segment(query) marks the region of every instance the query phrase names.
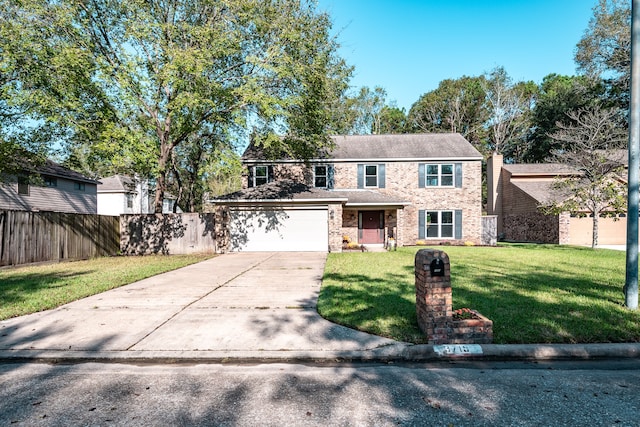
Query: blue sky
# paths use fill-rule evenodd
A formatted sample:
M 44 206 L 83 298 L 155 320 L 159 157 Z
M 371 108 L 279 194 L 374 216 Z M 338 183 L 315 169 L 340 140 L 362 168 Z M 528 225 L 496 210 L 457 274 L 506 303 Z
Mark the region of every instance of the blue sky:
M 514 81 L 529 80 L 540 83 L 543 77 L 551 73 L 575 75 L 574 49 L 587 28 L 596 0 L 318 0 L 319 10 L 329 12 L 334 23 L 333 30 L 341 45 L 340 54 L 355 70 L 351 84 L 357 88 L 361 86 L 381 86 L 386 89 L 389 101 L 396 101 L 398 106 L 407 110 L 423 94 L 436 88 L 441 80 L 464 76 L 476 76 L 503 65 Z

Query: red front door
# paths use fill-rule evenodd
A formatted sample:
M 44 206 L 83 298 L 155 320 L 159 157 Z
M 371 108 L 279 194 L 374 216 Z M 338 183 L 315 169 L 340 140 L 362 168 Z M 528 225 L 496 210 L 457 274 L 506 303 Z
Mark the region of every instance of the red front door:
M 384 211 L 360 211 L 359 214 L 360 243 L 365 244 L 377 244 L 384 243 L 383 237 L 384 221 Z

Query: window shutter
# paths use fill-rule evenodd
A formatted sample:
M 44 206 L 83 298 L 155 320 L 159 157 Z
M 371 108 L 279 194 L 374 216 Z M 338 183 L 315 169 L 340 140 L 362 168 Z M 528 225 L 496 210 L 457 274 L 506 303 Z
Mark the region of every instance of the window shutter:
M 462 164 L 460 163 L 456 163 L 455 166 L 455 187 L 458 188 L 462 188 Z
M 462 210 L 455 210 L 455 239 L 462 239 Z
M 334 166 L 332 165 L 328 165 L 327 168 L 327 188 L 329 189 L 333 189 L 334 187 L 334 177 L 335 173 Z
M 364 188 L 364 165 L 362 164 L 358 164 L 357 167 L 357 174 L 358 172 L 357 179 L 357 188 L 360 189 Z
M 419 164 L 419 188 L 425 188 L 425 168 L 426 170 L 425 164 Z
M 274 169 L 273 165 L 269 165 L 267 168 L 267 182 L 271 182 L 274 181 Z
M 254 179 L 253 181 L 254 173 L 254 168 L 255 167 L 252 166 L 248 167 L 248 188 L 250 188 L 254 186 Z
M 424 239 L 425 237 L 425 210 L 419 210 L 419 228 L 418 235 L 419 239 Z
M 378 188 L 385 188 L 385 164 L 379 164 L 378 167 Z

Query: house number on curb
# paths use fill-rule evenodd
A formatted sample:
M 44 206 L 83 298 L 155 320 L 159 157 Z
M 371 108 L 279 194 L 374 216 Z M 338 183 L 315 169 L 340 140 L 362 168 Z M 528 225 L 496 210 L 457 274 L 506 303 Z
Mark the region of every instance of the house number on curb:
M 457 344 L 455 345 L 433 345 L 434 352 L 441 356 L 452 356 L 479 355 L 483 354 L 481 346 L 477 344 L 467 344 L 461 345 Z

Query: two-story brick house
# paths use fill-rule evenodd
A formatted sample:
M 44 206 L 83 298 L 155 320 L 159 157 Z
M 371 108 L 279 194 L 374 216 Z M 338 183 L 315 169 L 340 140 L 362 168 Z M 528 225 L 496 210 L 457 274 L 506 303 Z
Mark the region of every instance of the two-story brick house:
M 212 201 L 230 210 L 230 250 L 320 250 L 341 251 L 343 239 L 366 246 L 385 245 L 392 237 L 398 245 L 412 245 L 419 241 L 436 244 L 441 242 L 460 243 L 466 242 L 481 243 L 481 154 L 459 134 L 407 134 L 399 135 L 332 136 L 335 147 L 328 155 L 304 163 L 289 159 L 268 159 L 258 147 L 249 145 L 242 158 L 246 171 L 243 190 Z

